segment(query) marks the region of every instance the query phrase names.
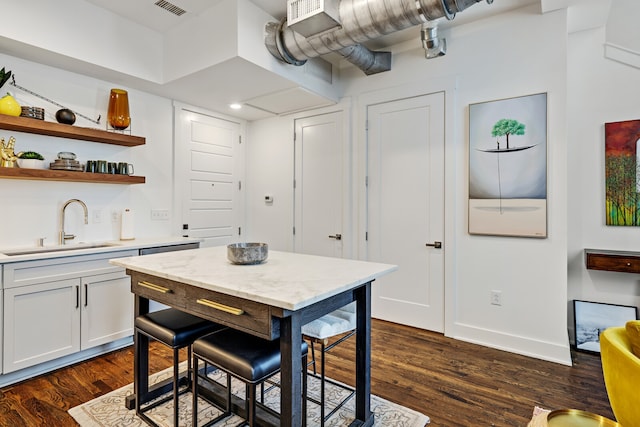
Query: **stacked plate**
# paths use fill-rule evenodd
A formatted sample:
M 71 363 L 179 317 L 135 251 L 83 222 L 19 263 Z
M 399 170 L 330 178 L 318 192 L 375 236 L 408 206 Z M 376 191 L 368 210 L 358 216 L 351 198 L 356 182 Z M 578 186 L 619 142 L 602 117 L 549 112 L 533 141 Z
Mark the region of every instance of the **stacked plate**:
M 32 118 L 40 120 L 44 120 L 44 108 L 37 107 L 23 106 L 21 108 L 21 117 L 25 117 Z
M 79 161 L 76 160 L 76 154 L 69 152 L 59 152 L 56 160 L 50 163 L 50 169 L 57 170 L 79 171 L 83 171 L 83 168 Z
M 83 171 L 83 168 L 79 161 L 75 160 L 63 159 L 56 159 L 55 161 L 50 163 L 50 169 L 55 170 L 81 171 Z

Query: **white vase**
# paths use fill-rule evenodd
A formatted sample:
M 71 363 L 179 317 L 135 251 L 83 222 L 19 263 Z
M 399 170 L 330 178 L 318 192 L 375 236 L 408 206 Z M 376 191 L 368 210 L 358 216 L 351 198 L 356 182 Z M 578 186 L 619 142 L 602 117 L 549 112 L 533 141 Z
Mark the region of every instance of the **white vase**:
M 17 161 L 18 165 L 21 168 L 36 169 L 44 169 L 46 168 L 44 160 L 32 159 L 23 159 L 19 158 Z

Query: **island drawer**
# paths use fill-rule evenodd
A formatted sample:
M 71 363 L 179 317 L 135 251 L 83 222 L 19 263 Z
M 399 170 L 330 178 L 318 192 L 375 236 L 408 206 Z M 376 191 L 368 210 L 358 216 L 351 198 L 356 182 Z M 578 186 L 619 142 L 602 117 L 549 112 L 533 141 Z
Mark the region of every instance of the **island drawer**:
M 145 298 L 151 299 L 206 319 L 267 339 L 274 339 L 279 337 L 279 320 L 272 315 L 270 306 L 241 298 L 217 292 L 191 285 L 133 271 L 128 271 L 132 279 L 131 284 L 133 293 Z

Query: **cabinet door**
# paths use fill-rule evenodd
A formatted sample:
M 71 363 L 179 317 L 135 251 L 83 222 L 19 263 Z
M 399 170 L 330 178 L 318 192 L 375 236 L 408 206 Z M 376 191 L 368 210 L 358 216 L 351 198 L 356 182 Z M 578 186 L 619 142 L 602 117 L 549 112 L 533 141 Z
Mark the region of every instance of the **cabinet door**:
M 82 285 L 81 344 L 82 350 L 110 342 L 133 334 L 133 312 L 134 298 L 131 292 L 130 278 L 122 272 L 86 277 L 82 279 Z
M 8 289 L 4 289 L 4 327 L 3 370 L 5 374 L 80 351 L 80 279 L 68 279 Z

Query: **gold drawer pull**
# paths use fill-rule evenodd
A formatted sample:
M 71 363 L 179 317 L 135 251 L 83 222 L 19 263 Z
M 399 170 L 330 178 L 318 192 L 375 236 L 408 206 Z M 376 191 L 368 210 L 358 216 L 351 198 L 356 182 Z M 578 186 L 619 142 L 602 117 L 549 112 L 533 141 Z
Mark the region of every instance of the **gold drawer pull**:
M 171 293 L 172 291 L 171 289 L 158 285 L 145 281 L 139 281 L 138 284 L 140 286 L 153 290 L 163 293 Z
M 198 299 L 196 302 L 199 304 L 222 311 L 228 313 L 238 316 L 244 314 L 244 310 L 237 308 L 225 305 L 205 299 Z

